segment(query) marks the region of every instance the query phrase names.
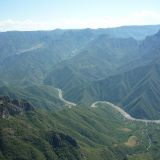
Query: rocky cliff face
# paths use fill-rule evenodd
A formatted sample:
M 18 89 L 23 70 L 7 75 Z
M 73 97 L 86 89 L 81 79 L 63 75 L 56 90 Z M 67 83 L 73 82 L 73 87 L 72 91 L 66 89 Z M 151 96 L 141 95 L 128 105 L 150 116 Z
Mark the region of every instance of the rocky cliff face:
M 0 96 L 0 118 L 6 119 L 9 118 L 10 115 L 14 115 L 19 114 L 24 111 L 29 111 L 34 110 L 34 108 L 31 104 L 24 100 L 17 100 L 19 99 L 11 100 L 9 97 L 5 96 Z
M 74 139 L 71 135 L 67 135 L 63 133 L 51 131 L 50 130 L 47 134 L 47 140 L 50 144 L 55 152 L 59 159 L 63 159 L 78 160 L 82 159 L 84 156 L 80 149 L 80 147 L 75 138 Z

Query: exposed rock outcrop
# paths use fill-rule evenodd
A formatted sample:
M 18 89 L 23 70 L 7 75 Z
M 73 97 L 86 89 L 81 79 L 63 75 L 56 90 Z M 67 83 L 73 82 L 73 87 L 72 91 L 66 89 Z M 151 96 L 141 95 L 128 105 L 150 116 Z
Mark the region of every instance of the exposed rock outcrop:
M 18 99 L 12 100 L 7 96 L 0 96 L 0 118 L 6 119 L 9 118 L 10 115 L 14 115 L 19 114 L 24 111 L 33 111 L 34 109 L 34 108 L 31 104 L 26 101 L 21 99 L 19 101 Z

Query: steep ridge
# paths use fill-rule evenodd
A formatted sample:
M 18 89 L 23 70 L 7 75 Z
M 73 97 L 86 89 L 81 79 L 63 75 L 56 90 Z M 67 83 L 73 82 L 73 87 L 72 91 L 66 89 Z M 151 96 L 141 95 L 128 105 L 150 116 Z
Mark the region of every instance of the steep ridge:
M 89 82 L 83 80 L 82 76 L 78 75 L 70 70 L 64 73 L 63 70 L 58 70 L 57 74 L 52 74 L 53 78 L 48 85 L 54 85 L 63 89 L 65 98 L 69 99 L 71 101 L 78 103 L 85 104 L 86 106 L 95 101 L 100 100 L 104 100 L 109 101 L 115 104 L 119 104 L 129 113 L 133 116 L 137 118 L 158 119 L 159 115 L 157 111 L 159 111 L 159 84 L 160 86 L 159 79 L 160 79 L 159 64 L 160 64 L 158 60 L 148 65 L 138 67 L 132 70 L 113 76 L 111 76 L 105 79 L 89 83 Z M 63 76 L 68 78 L 63 80 Z M 62 76 L 56 76 L 60 74 Z M 67 76 L 63 75 L 67 74 Z
M 31 81 L 37 83 L 41 83 L 46 74 L 50 69 L 50 68 L 66 59 L 68 59 L 77 54 L 79 50 L 83 47 L 89 42 L 92 37 L 92 33 L 90 31 L 82 30 L 77 30 L 73 31 L 71 30 L 65 31 L 53 30 L 55 31 L 41 32 L 8 32 L 0 34 L 0 40 L 2 37 L 3 41 L 0 47 L 2 57 L 0 63 L 0 74 L 3 75 L 3 80 L 12 83 L 11 79 L 14 79 L 14 83 L 20 83 L 21 80 L 26 80 Z M 34 47 L 40 44 L 41 44 L 41 47 Z M 8 38 L 10 40 L 8 43 Z M 17 38 L 17 41 L 14 39 Z M 33 49 L 30 48 L 35 48 Z M 21 52 L 24 51 L 26 52 Z
M 62 70 L 65 62 L 66 66 L 70 67 L 83 76 L 85 79 L 90 80 L 95 80 L 104 78 L 110 75 L 112 75 L 116 73 L 118 68 L 121 66 L 125 65 L 127 62 L 136 58 L 139 56 L 138 51 L 138 42 L 135 40 L 131 38 L 121 39 L 123 38 L 114 38 L 110 37 L 107 35 L 100 35 L 88 43 L 83 49 L 79 51 L 79 53 L 72 58 L 58 65 L 62 66 L 61 72 L 66 72 Z M 56 67 L 53 67 L 53 73 L 55 69 L 56 71 Z M 51 76 L 49 72 L 48 77 Z
M 89 89 L 90 84 L 84 77 L 83 75 L 82 75 L 71 66 L 71 65 L 62 64 L 57 66 L 49 73 L 44 81 L 45 84 L 54 86 L 62 89 L 64 93 L 64 97 L 74 102 L 79 103 L 86 101 L 88 101 L 89 102 L 93 95 L 92 96 L 92 92 L 94 95 L 94 91 L 93 93 L 91 89 L 90 92 L 90 94 L 87 93 L 88 87 Z M 84 98 L 85 99 L 84 101 L 82 100 Z M 86 95 L 85 93 L 86 90 Z
M 18 84 L 21 79 L 26 79 L 37 82 L 42 82 L 42 79 L 46 76 L 46 72 L 47 72 L 53 67 L 64 60 L 67 60 L 79 54 L 79 56 L 68 63 L 73 63 L 75 68 L 84 75 L 88 78 L 93 79 L 102 78 L 116 70 L 119 65 L 115 60 L 113 65 L 110 61 L 114 59 L 118 60 L 118 62 L 124 62 L 120 65 L 125 65 L 124 63 L 125 59 L 122 59 L 122 56 L 128 60 L 132 57 L 132 58 L 137 56 L 130 54 L 132 53 L 123 55 L 126 51 L 129 52 L 133 49 L 131 52 L 136 54 L 136 47 L 137 43 L 136 40 L 131 39 L 130 37 L 134 37 L 141 33 L 142 37 L 152 34 L 157 33 L 159 26 L 135 26 L 115 28 L 111 29 L 102 29 L 94 30 L 90 29 L 78 30 L 57 30 L 42 32 L 43 31 L 31 32 L 8 32 L 0 33 L 0 41 L 1 43 L 0 48 L 1 52 L 0 57 L 0 74 L 4 75 L 4 81 L 8 81 L 11 79 L 16 79 Z M 124 42 L 130 47 L 124 48 Z M 93 50 L 97 52 L 93 57 L 92 54 Z M 102 58 L 100 59 L 97 53 L 101 53 Z M 114 54 L 116 52 L 119 53 L 117 58 Z M 135 31 L 139 28 L 138 34 L 137 35 Z M 93 40 L 93 44 L 87 45 Z M 92 56 L 91 57 L 90 61 L 88 56 Z M 110 60 L 103 60 L 108 58 Z M 109 54 L 103 54 L 107 52 Z M 83 56 L 81 58 L 81 52 Z M 116 38 L 118 42 L 120 43 L 116 42 Z M 76 60 L 79 58 L 79 61 Z M 88 64 L 89 61 L 91 64 Z M 113 55 L 111 54 L 113 51 Z M 101 48 L 106 47 L 103 49 Z
M 25 99 L 32 104 L 37 108 L 45 109 L 50 110 L 58 110 L 64 107 L 64 102 L 60 100 L 56 89 L 54 87 L 45 85 L 39 85 L 31 84 L 25 85 L 27 84 L 22 84 L 17 86 L 13 85 L 7 85 L 3 84 L 5 85 L 0 86 L 0 94 L 1 96 L 5 96 L 9 97 L 13 99 Z
M 159 119 L 159 112 L 160 110 L 159 105 L 159 101 L 160 83 L 159 78 L 160 80 L 160 74 L 159 69 L 160 65 L 159 61 L 158 61 L 146 66 L 139 67 L 119 75 L 112 76 L 106 79 L 94 82 L 93 82 L 92 86 L 99 96 L 99 100 L 104 100 L 109 101 L 115 104 L 120 104 L 118 105 L 123 106 L 123 109 L 129 113 L 134 117 L 138 118 L 155 119 Z
M 160 81 L 159 82 L 160 76 L 160 63 L 159 46 L 160 46 L 159 31 L 156 35 L 149 37 L 142 42 L 138 46 L 140 47 L 135 55 L 138 53 L 139 55 L 137 62 L 134 60 L 136 65 L 130 66 L 125 65 L 125 69 L 120 68 L 120 72 L 114 73 L 115 74 L 101 80 L 92 81 L 84 80 L 85 78 L 84 74 L 76 68 L 76 66 L 81 58 L 82 56 L 81 54 L 80 58 L 75 59 L 75 65 L 68 65 L 65 62 L 65 67 L 60 66 L 61 70 L 53 69 L 53 72 L 49 73 L 45 82 L 50 85 L 55 85 L 60 88 L 64 91 L 65 98 L 77 103 L 82 104 L 87 106 L 93 102 L 99 100 L 105 100 L 124 107 L 125 110 L 133 116 L 137 118 L 154 119 L 160 119 L 159 110 L 160 112 L 159 103 Z M 98 67 L 94 67 L 98 70 L 93 74 L 95 76 L 103 78 L 95 73 L 100 73 Z M 63 77 L 67 72 L 67 80 L 62 81 Z M 97 63 L 99 57 L 95 58 L 95 63 Z M 143 52 L 141 51 L 145 43 L 145 47 L 146 46 Z M 66 71 L 66 67 L 70 66 L 70 69 Z M 104 35 L 105 39 L 104 44 L 108 38 Z M 102 64 L 102 67 L 105 68 L 102 62 L 98 64 Z M 85 74 L 90 77 L 90 73 Z M 153 46 L 147 45 L 154 43 Z M 90 52 L 93 53 L 90 57 L 94 55 L 94 52 Z M 93 72 L 89 68 L 89 72 Z M 74 60 L 78 55 L 73 58 Z M 147 56 L 148 54 L 152 59 Z M 151 49 L 145 49 L 149 47 Z M 105 44 L 110 44 L 109 42 Z M 102 59 L 107 59 L 108 57 Z M 73 60 L 71 58 L 70 62 Z M 90 64 L 90 62 L 87 63 Z

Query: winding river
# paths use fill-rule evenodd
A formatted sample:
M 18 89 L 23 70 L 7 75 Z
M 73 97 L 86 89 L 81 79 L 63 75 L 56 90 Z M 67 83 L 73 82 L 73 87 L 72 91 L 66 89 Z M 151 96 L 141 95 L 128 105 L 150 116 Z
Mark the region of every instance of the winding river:
M 97 101 L 93 103 L 92 103 L 91 107 L 95 108 L 96 106 L 97 108 L 97 104 L 100 103 L 107 104 L 115 109 L 119 112 L 127 119 L 132 121 L 143 122 L 147 124 L 148 123 L 153 123 L 160 124 L 160 120 L 153 120 L 141 119 L 135 118 L 130 115 L 121 108 L 120 107 L 113 104 L 109 102 L 105 101 Z
M 108 105 L 116 110 L 121 114 L 127 119 L 133 121 L 142 122 L 147 124 L 150 123 L 160 124 L 160 120 L 154 120 L 140 119 L 132 117 L 131 115 L 126 112 L 120 107 L 113 104 L 107 101 L 97 101 L 93 103 L 92 103 L 90 107 L 95 108 L 96 108 L 98 103 L 108 104 Z M 61 89 L 57 88 L 56 88 L 58 92 L 59 99 L 65 103 L 67 107 L 68 106 L 70 108 L 75 107 L 76 105 L 76 104 L 67 100 L 63 98 L 63 91 Z
M 67 107 L 68 106 L 70 109 L 73 105 L 73 107 L 77 105 L 76 104 L 67 100 L 63 98 L 63 91 L 61 89 L 57 88 L 56 88 L 58 92 L 59 99 L 65 103 Z

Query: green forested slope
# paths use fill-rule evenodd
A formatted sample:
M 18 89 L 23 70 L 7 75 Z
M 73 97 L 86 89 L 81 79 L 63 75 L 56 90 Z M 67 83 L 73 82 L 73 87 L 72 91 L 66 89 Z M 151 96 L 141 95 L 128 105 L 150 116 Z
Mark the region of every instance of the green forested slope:
M 35 107 L 40 108 L 51 110 L 56 110 L 62 108 L 64 104 L 59 98 L 57 90 L 54 87 L 45 85 L 37 85 L 33 84 L 35 85 L 25 85 L 21 86 L 9 85 L 1 86 L 0 89 L 0 95 L 8 96 L 15 99 L 16 98 L 20 98 L 28 100 L 31 104 L 32 103 Z
M 142 123 L 125 120 L 119 113 L 107 105 L 100 106 L 97 108 L 81 108 L 77 107 L 70 109 L 66 109 L 55 112 L 43 112 L 39 110 L 33 110 L 31 107 L 24 111 L 20 109 L 20 112 L 14 112 L 14 107 L 18 108 L 23 106 L 23 101 L 20 103 L 8 101 L 7 102 L 1 99 L 0 109 L 9 111 L 9 118 L 5 117 L 0 119 L 1 126 L 0 127 L 0 157 L 5 160 L 16 159 L 45 159 L 58 159 L 72 160 L 78 159 L 97 160 L 95 159 L 104 160 L 123 160 L 127 158 L 136 160 L 137 158 L 146 160 L 155 159 L 160 156 L 159 153 L 159 140 L 160 138 L 158 132 L 159 128 L 158 125 L 147 125 Z M 151 148 L 149 142 L 151 138 Z M 12 103 L 12 109 L 9 109 L 11 105 Z

